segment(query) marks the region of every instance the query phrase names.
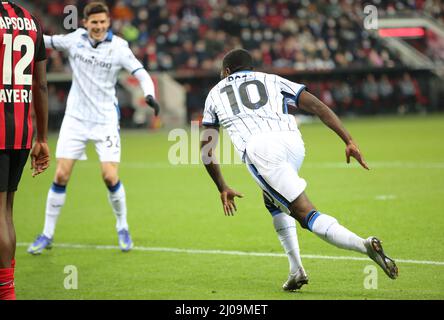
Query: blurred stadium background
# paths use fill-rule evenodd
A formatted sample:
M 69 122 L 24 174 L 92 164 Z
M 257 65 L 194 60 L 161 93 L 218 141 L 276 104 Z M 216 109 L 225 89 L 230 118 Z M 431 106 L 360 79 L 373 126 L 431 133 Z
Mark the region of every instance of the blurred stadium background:
M 155 127 L 186 125 L 191 120 L 199 120 L 207 92 L 217 81 L 222 57 L 227 51 L 236 47 L 244 47 L 252 52 L 258 69 L 280 74 L 292 80 L 306 84 L 308 89 L 341 115 L 355 115 L 429 113 L 443 110 L 444 84 L 444 4 L 441 0 L 362 1 L 340 0 L 321 0 L 315 1 L 281 0 L 243 1 L 236 0 L 210 1 L 172 0 L 106 1 L 112 9 L 112 30 L 129 42 L 132 49 L 156 80 L 160 99 L 166 108 L 162 115 L 162 122 L 154 123 L 140 96 L 136 81 L 123 75 L 119 82 L 119 99 L 122 112 L 122 127 Z M 48 67 L 50 88 L 50 127 L 55 130 L 60 126 L 70 82 L 70 68 L 66 58 L 61 53 L 53 51 L 49 53 Z M 79 19 L 88 0 L 68 0 L 60 1 L 36 0 L 25 4 L 42 21 L 47 34 L 66 33 L 72 30 L 64 30 L 65 6 L 74 4 L 79 10 Z M 364 8 L 370 4 L 377 8 L 379 29 L 365 30 L 364 25 Z

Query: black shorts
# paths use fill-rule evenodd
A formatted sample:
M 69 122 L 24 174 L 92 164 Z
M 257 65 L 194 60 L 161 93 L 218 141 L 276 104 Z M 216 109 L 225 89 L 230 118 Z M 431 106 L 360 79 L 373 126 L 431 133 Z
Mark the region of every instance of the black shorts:
M 23 169 L 27 161 L 30 150 L 0 150 L 0 192 L 13 192 L 17 191 L 17 188 L 22 175 Z

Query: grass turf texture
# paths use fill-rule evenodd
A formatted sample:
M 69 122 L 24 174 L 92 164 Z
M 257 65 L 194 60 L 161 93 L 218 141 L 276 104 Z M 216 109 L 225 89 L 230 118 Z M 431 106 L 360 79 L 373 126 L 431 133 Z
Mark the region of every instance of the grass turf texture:
M 280 287 L 287 277 L 288 265 L 286 257 L 265 257 L 137 251 L 125 254 L 116 249 L 101 250 L 56 247 L 38 256 L 28 255 L 25 246 L 18 246 L 16 256 L 16 290 L 18 299 L 338 299 L 444 299 L 444 265 L 398 264 L 400 271 L 399 279 L 392 281 L 378 268 L 378 290 L 364 289 L 364 267 L 375 264 L 371 261 L 328 260 L 305 258 L 303 262 L 311 282 L 298 293 L 283 292 Z M 347 120 L 346 126 L 359 144 L 372 170 L 368 172 L 355 165 L 340 167 L 345 160 L 343 143 L 321 123 L 302 125 L 301 129 L 306 145 L 306 158 L 300 174 L 308 181 L 307 193 L 319 210 L 335 217 L 346 227 L 364 237 L 375 235 L 383 240 L 386 252 L 396 259 L 444 261 L 443 235 L 444 217 L 444 147 L 443 143 L 444 117 L 435 115 L 424 117 L 382 118 Z M 226 179 L 233 188 L 244 193 L 244 199 L 237 200 L 238 212 L 234 217 L 224 217 L 217 191 L 203 166 L 193 165 L 175 167 L 168 165 L 168 149 L 175 143 L 167 141 L 167 132 L 149 133 L 123 131 L 122 136 L 122 161 L 120 176 L 126 188 L 130 229 L 136 246 L 213 250 L 232 250 L 250 252 L 283 253 L 258 188 L 243 165 L 221 167 Z M 107 201 L 107 191 L 101 180 L 98 159 L 91 144 L 88 149 L 89 160 L 77 163 L 67 190 L 67 200 L 59 219 L 54 243 L 94 245 L 117 245 L 114 216 Z M 15 201 L 15 222 L 18 243 L 29 243 L 42 230 L 46 195 L 54 174 L 55 163 L 55 158 L 47 173 L 32 179 L 27 165 Z M 358 254 L 333 247 L 298 226 L 301 254 L 364 257 Z M 65 290 L 65 265 L 75 265 L 78 270 L 78 290 Z M 49 141 L 54 154 L 56 139 L 55 134 Z

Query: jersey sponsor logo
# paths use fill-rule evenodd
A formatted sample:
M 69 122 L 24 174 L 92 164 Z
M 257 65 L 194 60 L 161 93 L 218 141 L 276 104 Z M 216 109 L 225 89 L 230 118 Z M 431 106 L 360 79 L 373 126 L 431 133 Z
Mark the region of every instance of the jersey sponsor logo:
M 31 90 L 19 89 L 0 89 L 0 103 L 31 103 L 32 101 L 32 92 Z
M 0 15 L 0 29 L 9 29 L 22 30 L 33 31 L 37 32 L 37 27 L 35 23 L 32 19 L 17 17 L 1 17 Z
M 95 57 L 88 58 L 78 53 L 77 52 L 74 56 L 74 60 L 77 60 L 83 63 L 95 66 L 99 66 L 99 67 L 107 69 L 111 69 L 112 65 L 111 63 L 107 63 L 102 61 L 97 60 Z

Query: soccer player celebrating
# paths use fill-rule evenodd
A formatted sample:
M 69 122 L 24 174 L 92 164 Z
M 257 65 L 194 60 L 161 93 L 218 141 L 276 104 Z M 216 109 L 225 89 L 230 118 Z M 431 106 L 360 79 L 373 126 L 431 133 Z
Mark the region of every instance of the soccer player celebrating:
M 15 264 L 16 236 L 13 221 L 13 202 L 24 167 L 31 149 L 33 130 L 31 115 L 31 105 L 33 101 L 36 118 L 37 136 L 31 152 L 33 176 L 40 174 L 49 166 L 49 150 L 47 144 L 48 99 L 46 77 L 46 55 L 41 28 L 37 20 L 25 9 L 13 3 L 3 0 L 0 4 L 0 158 L 0 300 L 15 300 L 14 274 Z
M 219 190 L 225 215 L 233 215 L 236 208 L 234 198 L 243 196 L 228 186 L 224 180 L 213 153 L 218 137 L 218 129 L 220 125 L 227 129 L 233 143 L 256 182 L 262 188 L 265 205 L 273 217 L 273 223 L 281 243 L 288 257 L 291 273 L 282 288 L 287 291 L 296 291 L 309 281 L 301 261 L 295 221 L 327 242 L 340 248 L 351 250 L 367 255 L 379 265 L 390 278 L 395 279 L 399 273 L 394 261 L 385 255 L 380 242 L 376 237 L 362 238 L 344 227 L 333 217 L 318 211 L 305 194 L 306 182 L 298 173 L 305 155 L 304 143 L 294 117 L 288 114 L 288 106 L 292 105 L 316 115 L 346 143 L 346 158 L 348 164 L 351 157 L 355 158 L 364 169 L 369 169 L 358 147 L 337 116 L 322 102 L 305 90 L 305 86 L 287 80 L 277 75 L 253 71 L 253 62 L 248 50 L 238 49 L 225 54 L 221 74 L 222 80 L 210 91 L 206 100 L 203 118 L 203 126 L 207 129 L 201 143 L 202 159 L 208 172 Z
M 57 165 L 54 180 L 47 197 L 45 225 L 43 232 L 27 250 L 32 254 L 39 254 L 46 248 L 51 248 L 57 219 L 66 198 L 66 188 L 76 161 L 86 159 L 84 152 L 88 141 L 93 141 L 101 163 L 102 177 L 109 191 L 108 197 L 117 221 L 116 226 L 120 249 L 125 252 L 130 251 L 133 245 L 129 232 L 125 191 L 124 187 L 118 176 L 118 167 L 121 152 L 119 126 L 119 112 L 115 89 L 118 74 L 122 67 L 135 76 L 139 81 L 148 105 L 154 109 L 156 117 L 159 111 L 159 105 L 155 99 L 155 91 L 152 79 L 131 51 L 126 41 L 109 31 L 110 23 L 109 8 L 103 2 L 91 2 L 84 8 L 84 27 L 66 35 L 44 36 L 45 44 L 53 49 L 66 52 L 73 72 L 72 86 L 69 93 L 64 119 L 60 131 L 56 151 Z

